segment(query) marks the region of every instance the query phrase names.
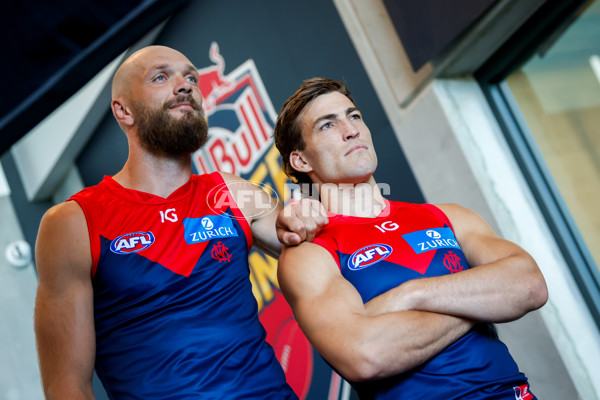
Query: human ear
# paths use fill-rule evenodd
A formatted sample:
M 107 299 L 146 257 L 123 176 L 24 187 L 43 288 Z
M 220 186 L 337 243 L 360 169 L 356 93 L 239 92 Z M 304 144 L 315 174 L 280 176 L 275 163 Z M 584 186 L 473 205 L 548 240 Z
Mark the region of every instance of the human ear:
M 312 168 L 302 151 L 296 150 L 290 153 L 290 164 L 295 171 L 307 173 L 313 170 Z
M 130 111 L 121 100 L 117 98 L 118 99 L 113 99 L 111 103 L 111 107 L 113 114 L 115 118 L 119 124 L 129 125 L 133 125 L 135 121 L 134 120 L 133 116 Z

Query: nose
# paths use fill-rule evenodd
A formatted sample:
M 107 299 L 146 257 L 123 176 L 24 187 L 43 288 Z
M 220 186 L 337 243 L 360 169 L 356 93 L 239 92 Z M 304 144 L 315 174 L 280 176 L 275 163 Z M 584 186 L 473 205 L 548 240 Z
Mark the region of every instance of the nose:
M 360 134 L 358 130 L 354 130 L 345 135 L 345 140 L 349 140 L 357 138 Z
M 357 127 L 349 121 L 347 121 L 344 128 L 343 133 L 343 137 L 345 141 L 354 139 L 359 137 L 360 133 Z
M 183 77 L 182 79 L 180 79 L 175 88 L 176 94 L 183 94 L 181 93 L 190 94 L 192 91 L 192 83 Z

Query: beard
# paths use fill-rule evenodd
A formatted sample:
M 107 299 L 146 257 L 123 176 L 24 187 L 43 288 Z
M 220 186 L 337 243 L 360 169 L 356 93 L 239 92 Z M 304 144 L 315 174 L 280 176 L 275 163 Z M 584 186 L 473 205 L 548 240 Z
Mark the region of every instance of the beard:
M 161 109 L 152 109 L 140 103 L 132 103 L 132 110 L 136 118 L 142 144 L 145 148 L 154 154 L 166 154 L 172 156 L 178 156 L 188 153 L 192 153 L 205 144 L 208 139 L 208 126 L 201 105 L 189 95 L 179 95 L 176 99 L 166 102 Z M 187 101 L 194 110 L 186 110 L 180 118 L 173 117 L 169 112 L 171 105 Z

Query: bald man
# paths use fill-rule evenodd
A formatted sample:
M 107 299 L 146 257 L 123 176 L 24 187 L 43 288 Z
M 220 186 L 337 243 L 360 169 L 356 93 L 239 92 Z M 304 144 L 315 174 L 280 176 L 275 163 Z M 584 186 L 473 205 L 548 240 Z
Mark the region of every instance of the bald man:
M 111 399 L 296 399 L 271 348 L 265 341 L 265 333 L 257 318 L 257 304 L 252 295 L 247 258 L 252 243 L 272 256 L 280 254 L 280 241 L 293 244 L 313 237 L 316 230 L 327 221 L 326 217 L 300 217 L 301 204 L 282 212 L 277 202 L 254 185 L 234 175 L 219 172 L 200 176 L 191 174 L 191 154 L 207 141 L 207 123 L 202 108 L 197 69 L 184 55 L 168 47 L 151 46 L 135 52 L 118 68 L 113 79 L 111 111 L 128 139 L 129 152 L 127 162 L 117 174 L 72 196 L 69 200 L 50 209 L 42 219 L 36 245 L 36 257 L 39 280 L 35 311 L 35 327 L 43 386 L 48 399 L 93 399 L 92 383 L 94 367 Z M 270 204 L 273 212 L 264 214 L 264 204 Z M 222 196 L 209 196 L 214 189 Z

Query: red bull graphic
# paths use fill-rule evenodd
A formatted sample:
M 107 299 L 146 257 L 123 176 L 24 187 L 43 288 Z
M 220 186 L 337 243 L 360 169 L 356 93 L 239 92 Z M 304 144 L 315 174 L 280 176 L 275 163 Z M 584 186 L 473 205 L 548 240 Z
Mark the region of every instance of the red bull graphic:
M 217 43 L 212 43 L 209 58 L 218 64 L 214 66 L 198 70 L 200 77 L 199 84 L 202 95 L 206 115 L 209 119 L 209 141 L 194 156 L 195 165 L 200 173 L 218 170 L 239 175 L 250 173 L 273 142 L 271 136 L 277 115 L 267 94 L 253 61 L 249 59 L 225 77 L 224 74 L 224 61 L 219 52 Z
M 225 75 L 225 59 L 220 53 L 218 43 L 211 44 L 208 57 L 215 65 L 199 69 L 199 85 L 209 126 L 209 140 L 205 146 L 193 154 L 193 163 L 199 174 L 217 171 L 229 172 L 246 178 L 284 201 L 289 199 L 290 193 L 285 184 L 287 177 L 280 167 L 279 154 L 273 143 L 272 134 L 277 115 L 252 59 L 246 61 L 229 73 Z M 257 300 L 260 320 L 267 332 L 267 340 L 272 346 L 286 374 L 287 380 L 301 400 L 307 397 L 313 378 L 313 350 L 293 317 L 293 313 L 280 292 L 277 281 L 277 261 L 259 252 L 253 250 L 249 255 L 250 275 L 254 295 Z M 211 255 L 225 261 L 227 253 L 225 248 L 214 248 Z M 219 188 L 215 188 L 214 196 L 219 194 Z M 231 201 L 226 197 L 222 201 Z

